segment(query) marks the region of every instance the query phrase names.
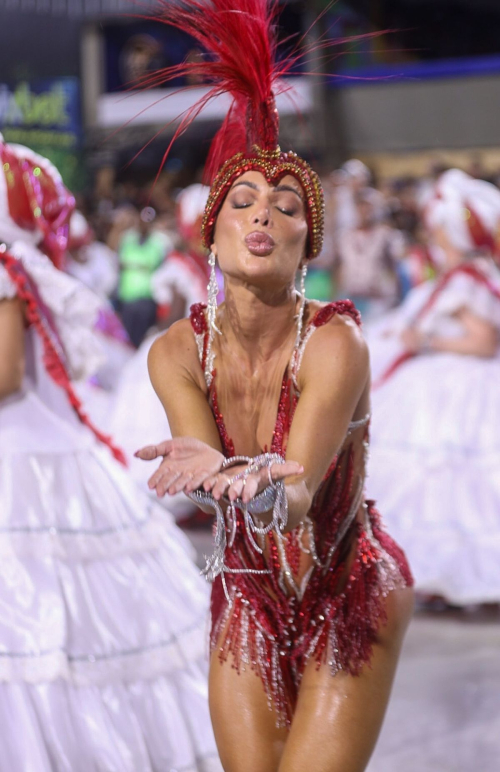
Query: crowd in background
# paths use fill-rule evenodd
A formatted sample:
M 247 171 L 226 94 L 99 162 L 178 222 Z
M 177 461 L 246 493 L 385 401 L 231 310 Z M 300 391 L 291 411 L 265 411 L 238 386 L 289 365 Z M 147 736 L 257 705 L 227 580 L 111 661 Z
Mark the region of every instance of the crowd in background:
M 402 301 L 410 289 L 434 275 L 434 263 L 425 222 L 426 205 L 437 179 L 446 167 L 436 162 L 425 176 L 385 179 L 377 183 L 367 165 L 353 158 L 338 169 L 323 175 L 326 198 L 326 228 L 324 248 L 321 255 L 310 265 L 306 288 L 308 297 L 324 301 L 347 297 L 354 301 L 366 321 L 375 318 Z M 185 248 L 185 240 L 179 232 L 176 216 L 176 201 L 181 189 L 167 183 L 152 191 L 152 184 L 137 185 L 126 181 L 78 200 L 80 211 L 73 216 L 71 258 L 67 269 L 101 295 L 112 301 L 134 346 L 138 347 L 149 329 L 159 322 L 174 321 L 186 312 L 185 304 L 171 308 L 155 299 L 153 276 L 171 255 Z M 496 184 L 500 179 L 486 173 L 477 159 L 471 156 L 467 174 Z
M 322 175 L 326 206 L 324 250 L 307 268 L 306 298 L 327 302 L 349 298 L 361 313 L 370 355 L 373 389 L 368 494 L 376 500 L 389 528 L 406 551 L 414 571 L 419 598 L 426 608 L 496 606 L 500 597 L 498 467 L 500 459 L 496 428 L 499 420 L 500 273 L 498 267 L 500 224 L 500 190 L 472 158 L 467 172 L 435 163 L 424 177 L 377 180 L 365 164 L 353 158 L 338 169 Z M 117 186 L 105 197 L 94 196 L 71 220 L 69 270 L 101 296 L 109 311 L 103 337 L 109 365 L 98 373 L 97 387 L 81 393 L 99 425 L 106 428 L 128 455 L 132 477 L 146 489 L 147 468 L 132 456 L 138 446 L 170 437 L 170 429 L 148 378 L 147 355 L 158 332 L 188 314 L 192 303 L 207 302 L 208 258 L 201 241 L 201 221 L 209 189 L 195 182 L 182 189 L 164 186 L 161 195 L 149 201 L 150 187 Z M 210 525 L 211 518 L 186 508 L 185 498 L 167 503 L 185 526 Z M 113 310 L 117 312 L 132 344 L 125 351 Z M 140 403 L 141 422 L 130 407 Z M 219 302 L 224 297 L 221 276 Z M 489 522 L 489 535 L 485 537 L 485 522 Z

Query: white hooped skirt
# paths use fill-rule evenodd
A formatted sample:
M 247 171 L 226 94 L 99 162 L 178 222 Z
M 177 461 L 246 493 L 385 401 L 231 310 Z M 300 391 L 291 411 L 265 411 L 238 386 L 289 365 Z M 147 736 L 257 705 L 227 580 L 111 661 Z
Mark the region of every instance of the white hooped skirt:
M 4 402 L 0 408 L 0 711 L 0 772 L 221 772 L 209 717 L 207 695 L 207 631 L 208 589 L 194 565 L 191 547 L 168 513 L 139 492 L 127 474 L 84 428 L 61 419 L 31 390 Z
M 406 552 L 415 578 L 417 591 L 442 595 L 450 602 L 462 605 L 500 601 L 500 358 L 488 360 L 451 354 L 420 355 L 403 365 L 372 394 L 373 412 L 368 488 L 368 495 L 375 499 L 391 534 Z

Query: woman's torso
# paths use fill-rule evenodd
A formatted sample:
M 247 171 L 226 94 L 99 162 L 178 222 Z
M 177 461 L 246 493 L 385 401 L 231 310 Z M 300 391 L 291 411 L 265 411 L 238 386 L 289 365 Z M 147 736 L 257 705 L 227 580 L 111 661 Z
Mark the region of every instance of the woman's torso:
M 243 528 L 227 555 L 228 564 L 234 568 L 243 566 L 273 571 L 267 589 L 272 596 L 280 590 L 287 594 L 302 596 L 314 570 L 323 575 L 337 559 L 337 550 L 342 540 L 345 552 L 348 530 L 354 535 L 357 521 L 365 522 L 363 498 L 369 413 L 368 386 L 354 413 L 347 435 L 337 456 L 331 459 L 328 471 L 315 496 L 310 512 L 299 526 L 283 537 L 273 534 L 261 538 L 262 555 L 254 552 L 245 540 Z M 253 456 L 263 452 L 277 453 L 285 457 L 293 417 L 300 398 L 298 376 L 306 346 L 314 345 L 314 332 L 340 314 L 347 314 L 359 323 L 359 315 L 350 301 L 323 305 L 309 304 L 304 330 L 299 345 L 293 349 L 277 387 L 273 388 L 266 381 L 262 386 L 260 401 L 258 389 L 246 389 L 239 379 L 233 389 L 227 389 L 218 376 L 220 363 L 215 355 L 213 372 L 207 379 L 208 399 L 216 421 L 224 453 L 228 457 L 238 454 Z M 208 335 L 203 305 L 192 308 L 191 318 L 204 370 Z M 255 430 L 245 433 L 243 443 L 237 428 L 249 422 Z M 252 400 L 258 403 L 254 408 Z

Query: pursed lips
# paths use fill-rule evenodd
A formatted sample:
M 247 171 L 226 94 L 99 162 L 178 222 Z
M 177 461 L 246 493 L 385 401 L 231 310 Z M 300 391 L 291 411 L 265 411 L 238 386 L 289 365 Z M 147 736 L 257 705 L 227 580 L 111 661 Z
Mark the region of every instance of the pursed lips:
M 251 253 L 260 256 L 265 256 L 271 253 L 275 246 L 275 242 L 271 235 L 261 231 L 254 231 L 247 235 L 244 240 L 247 248 Z

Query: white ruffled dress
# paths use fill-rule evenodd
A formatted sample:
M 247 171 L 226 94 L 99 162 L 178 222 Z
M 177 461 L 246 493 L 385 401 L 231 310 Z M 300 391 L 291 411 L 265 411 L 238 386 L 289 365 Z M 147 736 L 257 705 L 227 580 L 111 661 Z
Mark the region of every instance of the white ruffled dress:
M 155 467 L 145 463 L 133 455 L 136 450 L 149 444 L 154 444 L 171 438 L 171 432 L 165 412 L 153 388 L 149 378 L 147 362 L 149 351 L 158 334 L 147 337 L 123 369 L 115 392 L 110 395 L 107 407 L 107 415 L 104 421 L 104 427 L 124 451 L 127 457 L 130 474 L 137 484 L 149 496 L 157 496 L 148 489 L 147 482 Z M 158 500 L 160 504 L 165 505 L 177 520 L 181 519 L 192 513 L 196 507 L 183 493 Z M 131 403 L 140 405 L 140 421 L 130 407 Z
M 450 602 L 461 605 L 500 601 L 500 354 L 490 359 L 447 353 L 420 354 L 402 364 L 373 392 L 368 495 L 375 499 L 390 532 L 406 552 L 414 575 L 417 589 L 424 593 L 444 596 Z M 500 300 L 484 283 L 465 273 L 455 274 L 415 325 L 423 332 L 443 336 L 463 335 L 462 325 L 454 315 L 463 307 L 494 324 L 500 332 Z M 432 281 L 413 290 L 401 307 L 367 331 L 375 382 L 403 350 L 399 337 L 403 328 L 413 325 L 436 287 Z M 492 266 L 478 263 L 490 282 L 500 288 L 500 273 Z
M 0 724 L 0 771 L 22 772 L 221 772 L 208 713 L 206 625 L 209 592 L 193 563 L 189 545 L 168 514 L 140 493 L 128 474 L 77 417 L 63 392 L 44 370 L 41 342 L 32 326 L 26 330 L 26 374 L 21 391 L 0 402 Z M 15 245 L 8 251 L 20 260 L 52 317 L 74 372 L 92 369 L 100 363 L 91 331 L 98 300 L 72 278 L 56 270 L 46 258 L 27 245 Z M 0 299 L 16 296 L 16 288 L 0 261 Z M 140 421 L 140 405 L 130 405 Z

